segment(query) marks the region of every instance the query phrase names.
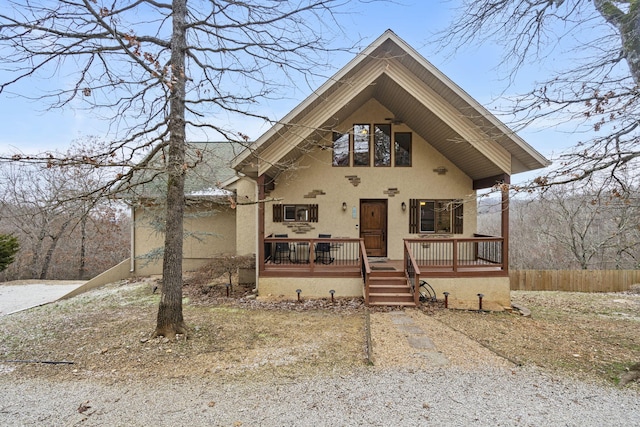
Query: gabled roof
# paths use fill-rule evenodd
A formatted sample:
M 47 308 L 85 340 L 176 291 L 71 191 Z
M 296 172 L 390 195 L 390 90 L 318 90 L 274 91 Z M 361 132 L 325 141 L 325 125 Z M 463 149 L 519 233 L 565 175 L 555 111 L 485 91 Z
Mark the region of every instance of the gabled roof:
M 330 147 L 332 141 L 322 141 L 320 136 L 343 121 L 373 97 L 395 115 L 395 119 L 400 120 L 432 145 L 475 181 L 505 174 L 509 175 L 545 167 L 550 162 L 534 149 L 394 33 L 388 30 L 275 125 L 256 140 L 252 146 L 237 157 L 232 164 L 235 169 L 253 176 L 271 173 L 275 165 L 294 161 L 311 145 Z

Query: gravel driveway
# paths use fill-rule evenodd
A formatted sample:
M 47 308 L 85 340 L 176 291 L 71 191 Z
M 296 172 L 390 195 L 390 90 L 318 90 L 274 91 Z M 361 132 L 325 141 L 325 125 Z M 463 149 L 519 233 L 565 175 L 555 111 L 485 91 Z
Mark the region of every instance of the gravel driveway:
M 3 390 L 0 406 L 0 424 L 4 426 L 35 425 L 58 426 L 150 426 L 411 426 L 625 426 L 640 425 L 640 400 L 637 392 L 587 384 L 557 377 L 532 369 L 489 367 L 472 371 L 449 368 L 417 371 L 402 369 L 363 368 L 346 375 L 329 374 L 315 378 L 275 378 L 267 383 L 255 383 L 250 380 L 226 381 L 199 379 L 170 379 L 149 383 L 127 383 L 105 384 L 95 381 L 52 383 L 30 380 L 8 382 L 0 374 L 0 384 Z
M 55 284 L 48 284 L 44 283 L 38 284 L 0 285 L 0 316 L 30 308 L 55 301 L 85 283 L 84 281 L 74 282 L 61 282 L 59 281 Z
M 242 375 L 195 374 L 138 381 L 134 379 L 108 377 L 79 378 L 74 381 L 56 381 L 34 378 L 20 378 L 10 374 L 11 364 L 1 365 L 7 375 L 0 370 L 0 426 L 42 425 L 47 426 L 180 426 L 500 426 L 640 426 L 640 395 L 637 388 L 618 389 L 610 386 L 579 381 L 549 373 L 532 367 L 517 367 L 430 317 L 411 311 L 406 313 L 371 313 L 374 366 L 360 366 L 348 371 L 338 369 L 319 376 L 301 374 L 284 376 L 274 367 L 273 377 Z M 73 369 L 73 366 L 51 366 L 50 369 Z

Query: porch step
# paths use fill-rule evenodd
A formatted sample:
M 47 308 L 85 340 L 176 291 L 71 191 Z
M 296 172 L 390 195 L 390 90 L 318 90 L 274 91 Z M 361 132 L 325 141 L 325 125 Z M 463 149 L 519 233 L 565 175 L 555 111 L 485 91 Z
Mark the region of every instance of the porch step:
M 389 288 L 388 291 L 383 290 L 378 292 L 396 292 L 400 289 L 404 289 L 408 292 L 410 288 L 407 283 L 405 278 L 381 278 L 375 277 L 369 279 L 370 288 L 374 293 L 373 289 L 378 289 L 382 288 L 385 289 Z
M 394 293 L 403 293 L 410 294 L 410 287 L 405 284 L 387 284 L 383 283 L 377 284 L 370 284 L 369 288 L 370 294 L 373 293 L 379 294 L 388 293 L 396 294 Z
M 411 287 L 407 284 L 404 272 L 400 271 L 377 271 L 372 273 L 369 279 L 369 292 L 368 299 L 369 305 L 382 306 L 415 306 L 414 298 L 411 292 Z
M 369 293 L 369 305 L 415 305 L 413 297 L 410 293 Z

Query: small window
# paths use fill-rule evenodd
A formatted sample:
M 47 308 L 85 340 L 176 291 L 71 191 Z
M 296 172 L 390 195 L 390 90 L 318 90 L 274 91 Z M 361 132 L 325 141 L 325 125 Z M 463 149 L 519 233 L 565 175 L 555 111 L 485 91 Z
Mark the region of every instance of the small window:
M 400 167 L 407 166 L 411 166 L 412 159 L 411 158 L 411 151 L 412 146 L 411 133 L 409 132 L 396 132 L 395 135 L 395 166 Z
M 305 222 L 309 221 L 309 209 L 308 205 L 284 205 L 284 221 L 288 221 Z
M 464 205 L 461 200 L 428 200 L 410 199 L 409 208 L 409 233 L 463 234 L 463 222 L 464 214 L 463 209 Z
M 309 211 L 308 206 L 296 206 L 295 216 L 295 220 L 299 222 L 305 222 L 309 220 Z
M 422 233 L 431 233 L 435 232 L 435 222 L 436 212 L 435 207 L 436 203 L 433 201 L 420 201 L 420 227 L 419 231 Z
M 285 205 L 277 204 L 273 206 L 273 222 L 318 222 L 318 204 Z
M 436 201 L 435 206 L 436 224 L 435 233 L 451 233 L 451 201 Z
M 350 138 L 348 133 L 344 134 L 343 133 L 333 132 L 333 155 L 332 166 L 349 166 L 350 162 L 349 160 L 350 156 Z
M 284 207 L 284 221 L 295 221 L 296 215 L 296 206 L 286 205 Z
M 391 125 L 387 124 L 374 125 L 374 166 L 391 166 Z
M 354 124 L 354 152 L 353 157 L 354 166 L 370 166 L 370 124 Z

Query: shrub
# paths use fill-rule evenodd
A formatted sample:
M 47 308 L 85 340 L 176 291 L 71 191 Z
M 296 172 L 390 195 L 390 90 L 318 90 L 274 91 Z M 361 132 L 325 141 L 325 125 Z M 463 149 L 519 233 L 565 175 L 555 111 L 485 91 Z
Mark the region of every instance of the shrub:
M 239 269 L 246 268 L 253 268 L 255 264 L 255 257 L 253 256 L 220 255 L 211 260 L 211 261 L 199 269 L 194 276 L 192 281 L 195 284 L 201 284 L 205 282 L 208 282 L 225 274 L 228 279 L 227 283 L 232 284 L 232 277 Z
M 15 256 L 19 249 L 19 243 L 16 237 L 12 235 L 0 234 L 0 272 L 5 270 L 14 260 Z

